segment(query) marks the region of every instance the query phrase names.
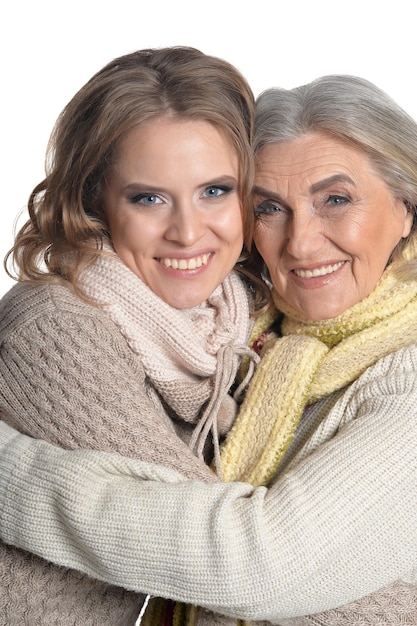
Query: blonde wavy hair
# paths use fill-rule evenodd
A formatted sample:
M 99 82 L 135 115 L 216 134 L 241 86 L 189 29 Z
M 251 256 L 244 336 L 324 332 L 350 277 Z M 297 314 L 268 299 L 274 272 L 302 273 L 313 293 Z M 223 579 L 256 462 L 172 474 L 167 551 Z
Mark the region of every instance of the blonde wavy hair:
M 106 173 L 114 163 L 120 141 L 133 129 L 151 119 L 168 113 L 178 118 L 204 120 L 216 126 L 234 147 L 239 158 L 239 193 L 242 210 L 245 245 L 250 250 L 253 230 L 253 208 L 251 196 L 254 173 L 252 139 L 254 116 L 254 96 L 246 80 L 235 67 L 225 61 L 189 47 L 170 47 L 155 49 L 144 49 L 116 58 L 100 70 L 78 91 L 59 116 L 48 144 L 45 179 L 34 188 L 28 202 L 29 218 L 17 234 L 14 245 L 5 258 L 6 272 L 20 280 L 44 281 L 65 280 L 70 282 L 78 293 L 77 279 L 83 268 L 101 254 L 105 239 L 109 237 L 108 226 L 102 200 Z

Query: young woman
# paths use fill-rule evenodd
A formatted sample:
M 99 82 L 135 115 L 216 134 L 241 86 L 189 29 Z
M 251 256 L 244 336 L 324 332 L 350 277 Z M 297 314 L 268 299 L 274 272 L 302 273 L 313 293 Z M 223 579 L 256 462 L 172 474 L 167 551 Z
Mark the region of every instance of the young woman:
M 3 299 L 0 306 L 1 364 L 0 403 L 3 419 L 25 433 L 68 448 L 96 448 L 165 464 L 212 482 L 216 476 L 203 461 L 219 457 L 219 438 L 235 418 L 237 403 L 228 392 L 235 379 L 242 355 L 253 356 L 247 347 L 251 327 L 247 286 L 233 269 L 241 255 L 245 239 L 250 244 L 253 218 L 250 196 L 253 176 L 252 132 L 254 103 L 252 93 L 244 78 L 229 64 L 190 48 L 141 50 L 112 61 L 83 86 L 63 111 L 51 136 L 47 177 L 34 189 L 29 202 L 29 220 L 18 234 L 12 253 L 21 280 Z M 141 607 L 140 596 L 59 567 L 2 544 L 0 550 L 0 622 L 8 625 L 133 624 Z

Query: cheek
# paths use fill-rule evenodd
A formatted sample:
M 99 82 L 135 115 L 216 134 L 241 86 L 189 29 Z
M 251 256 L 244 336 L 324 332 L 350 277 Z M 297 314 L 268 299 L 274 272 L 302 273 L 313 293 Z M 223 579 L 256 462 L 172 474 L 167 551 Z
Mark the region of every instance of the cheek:
M 256 247 L 266 264 L 271 266 L 275 264 L 279 258 L 279 252 L 281 245 L 280 238 L 277 233 L 272 233 L 271 230 L 259 225 L 255 227 L 254 240 Z
M 242 212 L 240 205 L 236 205 L 233 209 L 230 210 L 225 213 L 225 223 L 226 227 L 232 228 L 233 231 L 237 233 L 240 232 L 243 236 L 244 224 L 244 220 Z
M 223 225 L 223 232 L 227 235 L 232 239 L 243 238 L 243 224 L 240 212 L 239 214 L 232 215 Z
M 112 227 L 110 230 L 110 236 L 117 253 L 121 256 L 126 253 L 137 254 L 144 251 L 148 244 L 155 240 L 155 234 L 149 225 L 140 223 L 136 220 L 124 219 L 113 223 Z
M 209 223 L 207 223 L 207 227 L 221 240 L 230 244 L 243 246 L 243 241 L 244 233 L 242 216 L 240 209 L 236 210 L 226 211 L 222 214 L 213 215 L 213 216 Z
M 265 235 L 264 230 L 261 225 L 257 224 L 255 224 L 253 236 L 253 240 L 259 252 L 263 249 L 265 242 Z

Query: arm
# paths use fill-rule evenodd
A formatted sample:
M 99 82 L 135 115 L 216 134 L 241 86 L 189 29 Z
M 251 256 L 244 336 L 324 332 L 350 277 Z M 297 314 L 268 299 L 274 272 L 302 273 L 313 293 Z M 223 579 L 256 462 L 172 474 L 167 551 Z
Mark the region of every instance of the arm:
M 250 619 L 277 620 L 284 617 L 318 612 L 356 599 L 416 569 L 417 513 L 414 495 L 417 491 L 417 407 L 416 371 L 403 371 L 393 359 L 390 376 L 357 388 L 357 418 L 342 428 L 337 435 L 281 477 L 271 489 L 254 489 L 244 484 L 206 484 L 183 480 L 168 470 L 113 455 L 80 451 L 66 452 L 1 429 L 2 450 L 0 505 L 0 533 L 4 540 L 118 585 L 202 605 L 217 611 Z M 44 536 L 38 532 L 43 519 L 49 519 Z

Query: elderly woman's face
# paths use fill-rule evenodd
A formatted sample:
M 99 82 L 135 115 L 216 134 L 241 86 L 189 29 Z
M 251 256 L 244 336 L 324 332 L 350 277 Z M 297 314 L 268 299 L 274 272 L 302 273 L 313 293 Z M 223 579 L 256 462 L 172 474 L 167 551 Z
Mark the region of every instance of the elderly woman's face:
M 412 217 L 401 200 L 396 199 L 382 180 L 374 171 L 368 158 L 359 150 L 324 133 L 310 133 L 296 140 L 268 145 L 260 152 L 257 170 L 255 205 L 257 220 L 254 240 L 268 267 L 274 287 L 284 300 L 308 319 L 315 320 L 334 318 L 369 295 L 377 284 L 397 243 L 409 234 L 412 224 Z
M 104 204 L 113 245 L 118 256 L 153 292 L 170 305 L 180 309 L 193 307 L 206 300 L 232 269 L 241 252 L 243 241 L 243 230 L 238 186 L 239 166 L 236 152 L 219 131 L 207 122 L 195 120 L 180 120 L 164 117 L 152 121 L 132 131 L 121 143 L 116 164 L 107 177 L 107 186 L 104 196 Z

